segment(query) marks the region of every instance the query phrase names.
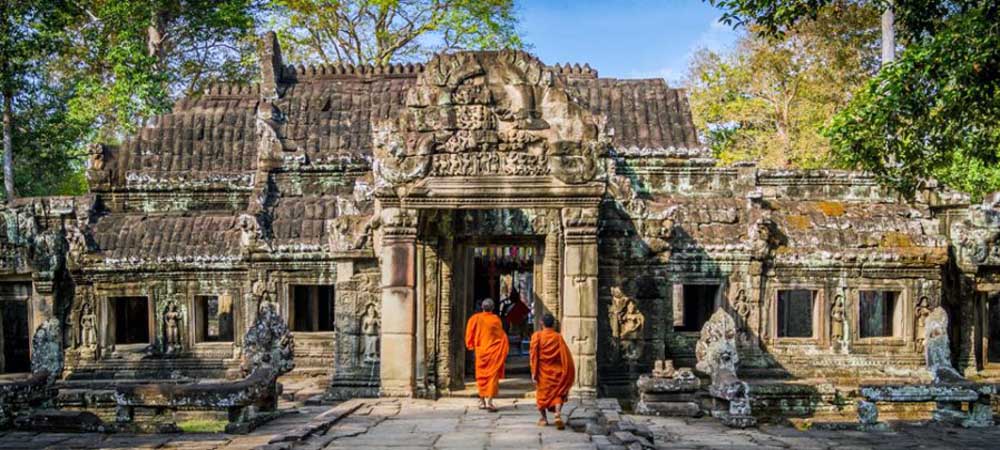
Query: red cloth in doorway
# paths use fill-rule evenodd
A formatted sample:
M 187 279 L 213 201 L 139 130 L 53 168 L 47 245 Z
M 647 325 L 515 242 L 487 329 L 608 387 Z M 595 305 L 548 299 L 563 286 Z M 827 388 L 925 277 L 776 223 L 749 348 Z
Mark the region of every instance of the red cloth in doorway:
M 522 323 L 527 317 L 531 310 L 520 300 L 516 300 L 508 313 L 506 317 L 509 325 L 514 325 Z

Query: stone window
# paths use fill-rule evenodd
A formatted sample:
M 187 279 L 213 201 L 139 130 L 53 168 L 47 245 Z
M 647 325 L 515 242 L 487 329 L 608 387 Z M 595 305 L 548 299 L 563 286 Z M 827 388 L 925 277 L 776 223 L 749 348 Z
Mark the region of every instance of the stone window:
M 678 331 L 695 332 L 699 331 L 715 311 L 720 286 L 716 284 L 685 284 L 681 286 L 679 295 L 675 295 L 675 299 L 680 298 L 680 302 L 674 302 L 674 329 Z
M 111 299 L 114 327 L 115 344 L 143 344 L 150 343 L 148 297 L 113 297 Z
M 859 338 L 888 337 L 896 336 L 900 328 L 897 324 L 900 313 L 899 309 L 898 292 L 890 291 L 859 291 Z
M 197 327 L 197 342 L 232 342 L 234 334 L 233 329 L 233 310 L 230 296 L 201 295 L 195 297 L 195 307 Z
M 778 290 L 777 315 L 777 337 L 782 338 L 810 338 L 814 336 L 814 308 L 816 291 L 805 289 Z
M 327 285 L 292 285 L 291 290 L 291 304 L 289 321 L 292 325 L 293 331 L 304 332 L 322 332 L 334 330 L 334 287 Z

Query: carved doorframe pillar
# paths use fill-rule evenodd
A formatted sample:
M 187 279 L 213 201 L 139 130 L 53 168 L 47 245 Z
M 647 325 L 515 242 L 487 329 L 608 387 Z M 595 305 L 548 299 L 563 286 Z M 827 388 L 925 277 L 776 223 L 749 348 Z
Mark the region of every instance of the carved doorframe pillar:
M 409 397 L 414 395 L 415 381 L 415 353 L 416 303 L 415 277 L 417 224 L 417 211 L 395 207 L 388 207 L 381 210 L 382 232 L 380 257 L 381 263 L 381 309 L 380 370 L 381 384 L 380 395 L 387 396 Z
M 598 211 L 597 207 L 574 207 L 562 209 L 562 215 L 564 234 L 562 300 L 562 331 L 572 353 L 577 371 L 575 381 L 570 396 L 577 398 L 595 398 L 597 394 L 598 378 L 598 367 L 596 358 L 598 335 L 598 262 L 597 231 Z

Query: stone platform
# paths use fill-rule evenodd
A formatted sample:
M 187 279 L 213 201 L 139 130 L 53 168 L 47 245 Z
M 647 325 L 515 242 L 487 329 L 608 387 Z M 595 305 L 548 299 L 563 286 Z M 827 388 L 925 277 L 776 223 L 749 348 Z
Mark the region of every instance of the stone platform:
M 478 410 L 473 399 L 448 398 L 437 401 L 399 399 L 358 399 L 331 406 L 303 406 L 286 402 L 280 409 L 296 411 L 267 424 L 248 435 L 238 436 L 216 433 L 197 433 L 148 435 L 85 433 L 76 434 L 11 432 L 0 434 L 0 449 L 50 449 L 147 448 L 192 450 L 365 449 L 567 449 L 621 450 L 627 447 L 610 444 L 600 439 L 594 440 L 586 433 L 537 426 L 534 402 L 508 398 L 498 401 L 499 413 L 490 413 Z M 739 430 L 729 428 L 711 418 L 682 418 L 621 415 L 652 432 L 658 449 L 821 449 L 868 448 L 892 449 L 915 448 L 955 448 L 968 449 L 993 448 L 1000 439 L 1000 426 L 971 430 L 938 424 L 896 427 L 893 431 L 801 430 L 787 426 L 764 424 L 757 429 Z

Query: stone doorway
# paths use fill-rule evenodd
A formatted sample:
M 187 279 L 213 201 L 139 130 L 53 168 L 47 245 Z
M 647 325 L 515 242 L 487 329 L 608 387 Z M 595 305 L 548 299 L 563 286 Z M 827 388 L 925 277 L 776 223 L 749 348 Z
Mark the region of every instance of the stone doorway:
M 380 332 L 380 395 L 431 397 L 456 394 L 465 390 L 466 373 L 465 323 L 474 310 L 471 304 L 475 295 L 475 248 L 485 246 L 533 246 L 532 282 L 536 305 L 540 300 L 544 312 L 551 312 L 557 319 L 577 364 L 577 380 L 571 395 L 590 399 L 596 395 L 597 283 L 597 206 L 552 208 L 526 206 L 523 197 L 518 197 L 520 205 L 487 203 L 477 198 L 456 201 L 464 208 L 390 208 L 382 198 L 378 243 L 382 276 L 381 303 L 383 323 Z M 586 205 L 596 205 L 597 197 L 587 196 Z M 469 192 L 469 186 L 463 186 L 462 192 Z
M 992 365 L 1000 364 L 1000 291 L 995 293 L 985 294 L 987 299 L 986 306 L 986 324 L 985 328 L 986 340 L 985 359 L 987 364 Z
M 2 349 L 2 356 L 0 356 L 0 373 L 5 374 L 30 372 L 30 360 L 29 313 L 28 308 L 31 291 L 31 283 L 0 283 L 0 327 L 2 331 L 0 345 Z
M 503 396 L 523 397 L 531 388 L 528 360 L 528 345 L 531 335 L 545 312 L 556 313 L 545 305 L 542 289 L 544 277 L 544 238 L 528 236 L 514 236 L 482 242 L 469 242 L 460 246 L 466 270 L 462 271 L 464 279 L 455 281 L 466 285 L 456 291 L 464 293 L 457 300 L 463 303 L 464 317 L 456 324 L 454 335 L 464 342 L 465 324 L 470 316 L 479 310 L 482 299 L 490 298 L 495 301 L 498 313 L 503 320 L 510 344 L 510 351 L 506 365 L 506 379 L 500 384 Z M 474 354 L 462 348 L 453 358 L 464 358 L 463 392 L 474 390 Z

